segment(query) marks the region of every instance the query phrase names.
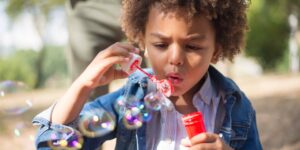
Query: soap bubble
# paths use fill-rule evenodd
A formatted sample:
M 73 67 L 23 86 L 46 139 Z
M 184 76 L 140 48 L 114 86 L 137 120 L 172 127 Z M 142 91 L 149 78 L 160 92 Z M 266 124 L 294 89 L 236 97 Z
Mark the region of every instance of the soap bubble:
M 142 117 L 141 112 L 139 108 L 137 107 L 134 107 L 127 109 L 123 117 L 123 122 L 126 128 L 131 129 L 136 129 L 142 126 L 143 120 L 143 115 Z
M 152 119 L 152 115 L 147 109 L 143 109 L 142 111 L 141 109 L 141 114 L 143 122 L 148 122 Z
M 25 135 L 25 133 L 28 129 L 32 127 L 32 124 L 27 122 L 18 122 L 18 124 L 17 122 L 13 131 L 14 135 L 17 137 L 19 137 Z
M 26 90 L 27 89 L 29 88 L 22 82 L 18 81 L 5 80 L 7 81 L 1 81 L 0 84 L 0 96 L 3 96 L 10 93 L 14 93 Z
M 79 121 L 79 128 L 81 132 L 85 135 L 89 137 L 97 137 L 102 136 L 114 130 L 116 124 L 115 121 L 115 117 L 106 111 L 102 109 L 95 109 L 84 113 L 81 117 Z
M 162 94 L 159 92 L 152 92 L 148 94 L 144 97 L 144 102 L 147 108 L 149 108 L 149 109 L 157 111 L 160 110 L 162 106 L 163 94 Z
M 123 116 L 126 110 L 126 101 L 123 96 L 120 96 L 116 101 L 114 104 L 114 107 L 118 114 L 122 116 L 122 114 Z
M 126 103 L 125 103 L 127 108 L 129 108 L 138 107 L 141 103 L 137 97 L 133 96 L 128 96 L 124 97 Z
M 115 109 L 119 114 L 119 115 L 123 116 L 128 108 L 137 107 L 141 104 L 139 100 L 134 96 L 120 96 L 116 101 L 114 105 Z
M 32 103 L 31 100 L 26 100 L 23 104 L 19 106 L 15 106 L 10 108 L 6 108 L 4 109 L 4 113 L 8 115 L 18 115 L 22 114 L 27 111 L 32 107 Z
M 53 130 L 49 135 L 51 137 L 47 138 L 49 139 L 47 143 L 51 149 L 59 149 L 70 150 L 74 150 L 81 149 L 83 144 L 83 138 L 79 131 L 76 130 L 70 127 L 64 127 L 62 128 Z

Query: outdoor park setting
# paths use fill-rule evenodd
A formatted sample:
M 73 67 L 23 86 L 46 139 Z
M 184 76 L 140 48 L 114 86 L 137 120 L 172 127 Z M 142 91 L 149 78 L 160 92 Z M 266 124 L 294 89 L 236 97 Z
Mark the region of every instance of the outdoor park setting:
M 68 19 L 66 4 L 66 0 L 0 0 L 0 144 L 0 149 L 27 150 L 35 149 L 34 140 L 38 127 L 32 125 L 32 120 L 37 114 L 46 109 L 63 95 L 72 82 L 73 78 L 68 61 L 69 53 L 65 50 L 70 48 L 68 40 L 72 35 L 76 36 L 76 31 L 69 29 Z M 300 150 L 300 121 L 298 117 L 300 113 L 300 49 L 300 30 L 299 26 L 300 12 L 300 0 L 253 0 L 249 1 L 248 18 L 248 28 L 245 41 L 246 45 L 242 52 L 232 62 L 226 61 L 219 62 L 214 66 L 224 74 L 234 80 L 249 98 L 256 112 L 257 124 L 263 148 L 267 150 Z M 109 91 L 114 91 L 122 87 L 126 80 L 117 80 L 109 85 Z M 103 149 L 114 149 L 114 140 L 104 144 Z M 121 40 L 125 41 L 122 36 Z

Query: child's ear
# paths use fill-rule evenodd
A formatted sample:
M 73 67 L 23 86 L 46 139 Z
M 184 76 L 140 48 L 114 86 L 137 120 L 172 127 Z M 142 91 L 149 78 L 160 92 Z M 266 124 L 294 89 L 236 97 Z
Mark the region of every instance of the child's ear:
M 144 49 L 144 57 L 148 58 L 148 54 L 147 49 L 145 42 L 144 36 L 143 35 L 140 41 L 140 44 L 139 45 L 142 50 Z
M 145 47 L 144 51 L 144 55 L 147 59 L 148 57 L 148 52 L 147 47 Z
M 222 48 L 220 44 L 216 44 L 216 48 L 214 52 L 213 56 L 211 60 L 211 63 L 216 64 L 219 60 L 221 54 Z

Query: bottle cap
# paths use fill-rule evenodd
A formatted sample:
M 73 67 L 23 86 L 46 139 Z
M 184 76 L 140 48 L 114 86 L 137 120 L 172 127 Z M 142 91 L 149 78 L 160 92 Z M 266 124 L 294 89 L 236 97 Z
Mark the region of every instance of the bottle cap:
M 188 135 L 189 139 L 190 139 L 194 136 L 201 133 L 206 132 L 205 125 L 203 120 L 202 113 L 200 112 L 195 112 L 182 116 L 182 120 L 184 125 L 185 125 L 186 131 Z
M 126 73 L 130 75 L 131 74 L 136 71 L 137 67 L 136 69 L 136 66 L 139 66 L 139 68 L 142 62 L 142 57 L 137 54 L 133 53 L 130 53 L 131 56 L 129 62 L 125 63 L 122 63 L 121 66 L 122 70 L 126 72 Z

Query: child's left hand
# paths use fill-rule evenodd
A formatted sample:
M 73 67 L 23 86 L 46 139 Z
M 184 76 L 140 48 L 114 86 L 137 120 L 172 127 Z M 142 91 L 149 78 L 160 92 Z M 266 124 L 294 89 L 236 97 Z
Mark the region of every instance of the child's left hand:
M 181 144 L 191 150 L 203 150 L 207 149 L 218 150 L 233 150 L 231 147 L 224 143 L 224 142 L 219 136 L 219 135 L 211 133 L 202 133 L 193 137 L 191 140 L 187 139 L 183 139 L 181 142 Z

